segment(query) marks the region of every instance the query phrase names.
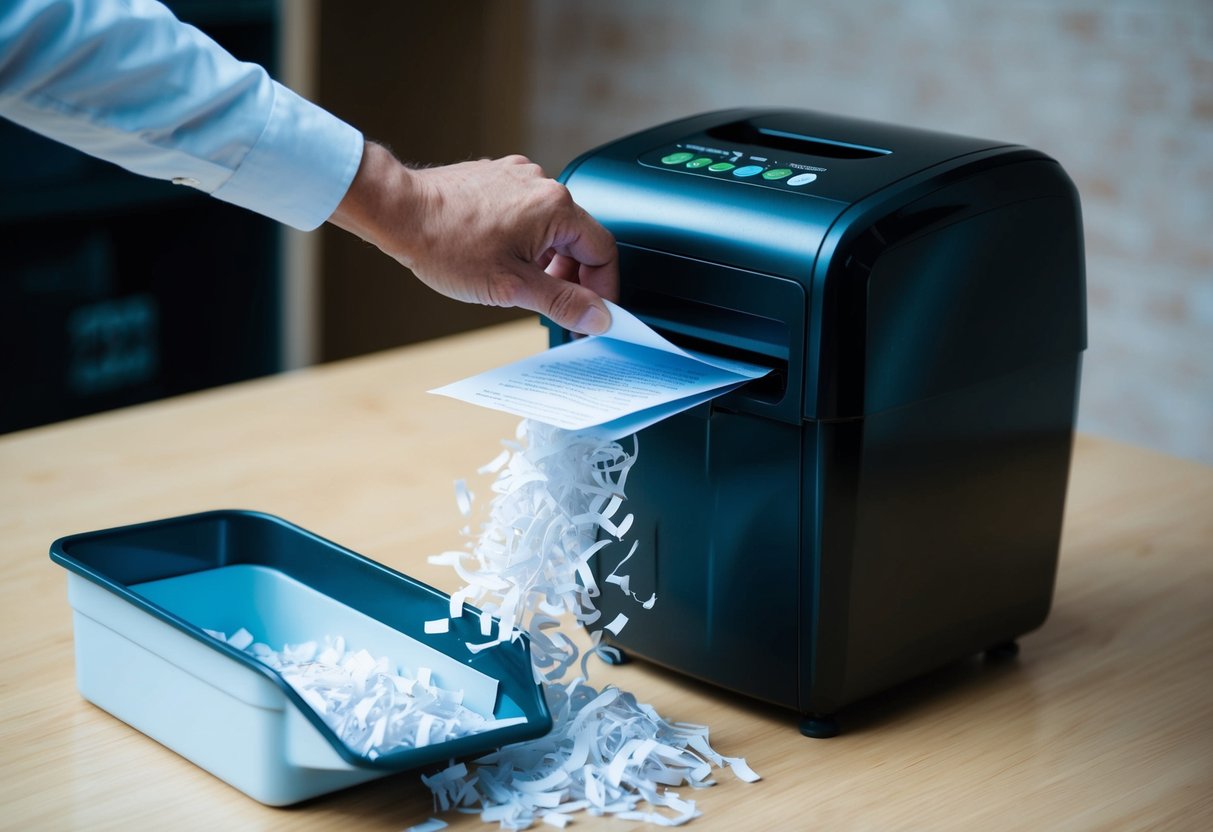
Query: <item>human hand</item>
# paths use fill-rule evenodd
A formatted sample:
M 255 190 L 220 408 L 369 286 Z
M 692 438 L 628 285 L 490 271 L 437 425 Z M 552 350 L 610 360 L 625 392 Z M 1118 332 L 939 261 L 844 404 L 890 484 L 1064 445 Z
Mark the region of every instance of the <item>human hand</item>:
M 610 316 L 601 298 L 618 298 L 618 255 L 613 237 L 572 200 L 568 190 L 524 157 L 516 156 L 423 169 L 408 169 L 380 145 L 367 142 L 358 175 L 329 221 L 367 240 L 413 271 L 426 285 L 451 298 L 493 306 L 515 306 L 542 313 L 566 329 L 586 334 L 600 334 L 610 325 Z

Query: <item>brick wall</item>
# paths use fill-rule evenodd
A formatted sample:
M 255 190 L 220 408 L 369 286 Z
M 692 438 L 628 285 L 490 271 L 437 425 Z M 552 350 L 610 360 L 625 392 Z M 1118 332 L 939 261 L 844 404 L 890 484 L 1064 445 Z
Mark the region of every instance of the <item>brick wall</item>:
M 1213 463 L 1213 0 L 695 0 L 533 0 L 528 151 L 553 173 L 580 151 L 630 131 L 701 110 L 749 104 L 796 106 L 1023 143 L 1050 153 L 1068 169 L 1083 198 L 1087 240 L 1090 347 L 1085 360 L 1079 428 Z

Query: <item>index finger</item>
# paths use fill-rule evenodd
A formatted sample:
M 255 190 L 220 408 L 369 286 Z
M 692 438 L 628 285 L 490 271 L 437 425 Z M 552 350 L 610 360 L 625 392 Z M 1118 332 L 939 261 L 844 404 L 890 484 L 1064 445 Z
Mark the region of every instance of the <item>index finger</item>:
M 554 240 L 552 246 L 556 252 L 570 258 L 580 264 L 577 274 L 579 283 L 596 292 L 599 296 L 614 301 L 618 299 L 619 291 L 618 251 L 613 235 L 579 206 L 574 205 L 574 211 L 561 239 Z

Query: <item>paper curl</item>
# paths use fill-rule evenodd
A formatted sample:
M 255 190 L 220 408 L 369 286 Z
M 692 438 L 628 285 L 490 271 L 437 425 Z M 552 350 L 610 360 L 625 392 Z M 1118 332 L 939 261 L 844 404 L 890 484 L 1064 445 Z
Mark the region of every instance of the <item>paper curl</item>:
M 591 562 L 605 547 L 621 542 L 633 525 L 632 513 L 616 520 L 624 504 L 626 479 L 639 451 L 634 436 L 630 453 L 622 445 L 524 420 L 504 451 L 479 471 L 495 474 L 488 520 L 467 551 L 442 553 L 429 561 L 453 567 L 466 585 L 452 596 L 451 615 L 467 601 L 483 609 L 481 635 L 489 636 L 488 614 L 496 615 L 502 622 L 496 638 L 467 644 L 475 653 L 526 633 L 529 637 L 536 680 L 543 683 L 554 723 L 551 732 L 542 738 L 508 746 L 477 760 L 474 774 L 462 763 L 423 779 L 434 794 L 436 808 L 479 812 L 481 819 L 509 829 L 525 829 L 537 822 L 563 829 L 572 813 L 583 811 L 662 826 L 679 826 L 700 815 L 694 801 L 681 798 L 672 788 L 711 786 L 713 767 L 730 767 L 738 778 L 750 782 L 759 779 L 742 758 L 724 757 L 710 747 L 706 726 L 669 722 L 630 694 L 613 687 L 597 690 L 586 683 L 589 659 L 616 653 L 603 641 L 604 633 L 618 635 L 630 618 L 621 612 L 605 624 L 594 600 L 601 592 Z M 633 597 L 642 609 L 652 609 L 657 595 L 644 599 L 633 593 L 624 567 L 638 551 L 635 542 L 604 583 Z M 589 631 L 591 646 L 583 655 L 559 626 L 567 615 Z M 456 496 L 462 514 L 469 491 L 461 483 Z M 580 656 L 580 678 L 563 681 Z
M 721 756 L 709 744 L 707 726 L 667 721 L 632 695 L 613 687 L 597 690 L 580 678 L 564 685 L 547 685 L 546 692 L 554 723 L 551 732 L 545 737 L 505 747 L 477 760 L 474 775 L 462 763 L 426 779 L 440 808 L 480 809 L 481 820 L 512 829 L 526 829 L 537 821 L 554 826 L 554 817 L 582 811 L 665 826 L 679 826 L 700 815 L 694 800 L 685 799 L 670 789 L 682 786 L 696 789 L 714 785 L 713 766 L 730 767 L 738 778 L 751 783 L 758 778 L 743 759 Z
M 401 749 L 426 746 L 516 723 L 518 719 L 494 720 L 463 706 L 463 692 L 443 689 L 432 683 L 430 669 L 422 667 L 415 678 L 400 674 L 385 657 L 376 659 L 365 650 L 348 651 L 342 636 L 329 636 L 323 641 L 284 646 L 280 652 L 263 643 L 255 643 L 250 632 L 242 628 L 228 638 L 221 632 L 206 630 L 208 634 L 246 652 L 279 673 L 352 751 L 373 758 Z
M 502 621 L 496 638 L 467 644 L 473 652 L 514 639 L 523 632 L 530 638 L 536 681 L 559 682 L 577 663 L 581 653 L 572 640 L 552 630 L 558 617 L 568 614 L 595 633 L 601 614 L 593 601 L 601 594 L 591 563 L 600 550 L 622 539 L 632 527 L 632 514 L 615 521 L 624 501 L 627 476 L 638 455 L 638 440 L 633 436 L 630 452 L 621 443 L 566 431 L 528 420 L 521 423 L 514 441 L 504 443 L 505 449 L 479 471 L 496 474 L 487 519 L 466 552 L 449 552 L 429 558 L 432 563 L 452 566 L 466 585 L 455 594 L 460 610 L 465 600 Z M 472 495 L 462 479 L 456 484 L 456 503 L 462 515 L 470 514 Z M 607 581 L 630 594 L 627 576 L 618 576 L 618 567 Z M 620 614 L 605 628 L 617 635 L 628 617 Z M 453 599 L 452 616 L 458 614 Z

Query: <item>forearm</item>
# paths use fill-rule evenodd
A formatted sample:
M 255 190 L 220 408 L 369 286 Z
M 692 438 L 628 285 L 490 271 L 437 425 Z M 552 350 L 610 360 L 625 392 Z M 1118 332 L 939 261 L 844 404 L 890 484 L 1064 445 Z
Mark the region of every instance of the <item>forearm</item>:
M 144 0 L 3 0 L 0 4 L 0 114 L 32 130 L 143 175 L 184 184 L 303 230 L 321 225 L 347 190 L 358 164 L 363 137 L 355 129 L 271 80 L 262 67 L 238 61 L 198 29 L 180 22 L 161 4 Z

